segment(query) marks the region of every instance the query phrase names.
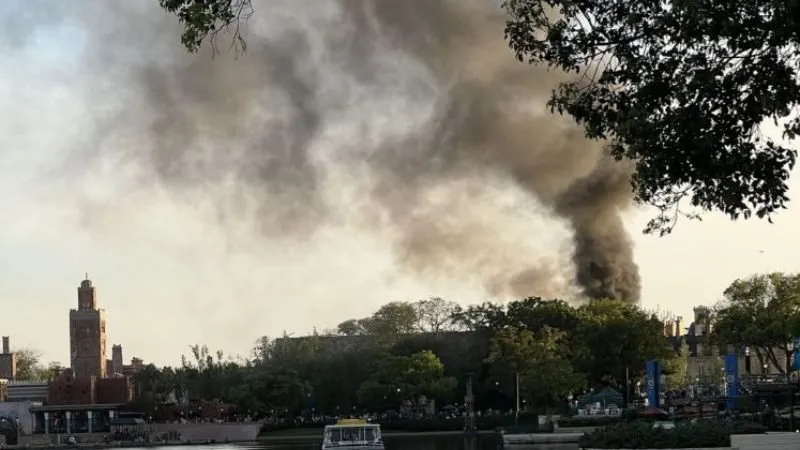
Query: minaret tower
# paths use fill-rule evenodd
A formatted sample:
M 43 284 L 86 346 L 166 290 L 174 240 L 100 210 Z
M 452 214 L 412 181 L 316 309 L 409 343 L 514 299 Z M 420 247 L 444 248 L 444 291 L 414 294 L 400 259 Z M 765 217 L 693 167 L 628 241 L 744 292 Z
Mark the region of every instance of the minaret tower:
M 97 308 L 96 290 L 87 274 L 77 289 L 78 295 L 78 308 L 70 310 L 70 355 L 71 367 L 76 378 L 106 377 L 107 373 L 106 348 L 106 315 L 104 310 Z

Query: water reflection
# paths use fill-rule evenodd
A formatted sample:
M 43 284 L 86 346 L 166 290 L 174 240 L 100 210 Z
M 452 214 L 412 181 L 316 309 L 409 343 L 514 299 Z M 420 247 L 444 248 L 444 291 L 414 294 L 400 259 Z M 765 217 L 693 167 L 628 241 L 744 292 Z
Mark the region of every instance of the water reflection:
M 499 450 L 503 448 L 502 441 L 495 436 L 482 436 L 469 438 L 449 435 L 451 436 L 427 436 L 423 437 L 391 436 L 386 436 L 386 450 Z M 196 450 L 319 450 L 321 444 L 316 440 L 294 440 L 283 442 L 270 442 L 248 445 L 213 445 L 200 447 Z M 513 446 L 514 450 L 578 450 L 577 444 L 547 444 L 549 445 L 526 446 Z M 173 446 L 171 447 L 159 447 L 159 450 L 187 450 L 187 446 Z M 130 448 L 127 450 L 146 450 L 144 449 Z

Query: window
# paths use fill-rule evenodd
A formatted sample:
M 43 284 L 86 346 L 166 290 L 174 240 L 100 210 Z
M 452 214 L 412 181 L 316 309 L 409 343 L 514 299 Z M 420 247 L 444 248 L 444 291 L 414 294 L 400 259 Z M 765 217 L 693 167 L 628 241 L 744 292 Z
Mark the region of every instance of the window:
M 329 438 L 330 442 L 339 442 L 342 440 L 341 431 L 340 429 L 333 429 L 329 431 Z
M 341 440 L 350 442 L 357 441 L 361 440 L 360 434 L 361 428 L 347 428 L 342 430 L 342 434 L 343 436 Z

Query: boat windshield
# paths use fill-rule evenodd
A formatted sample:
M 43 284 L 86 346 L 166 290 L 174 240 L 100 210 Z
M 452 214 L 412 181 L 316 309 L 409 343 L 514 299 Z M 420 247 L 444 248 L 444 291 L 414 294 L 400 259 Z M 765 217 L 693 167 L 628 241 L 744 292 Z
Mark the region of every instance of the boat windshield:
M 327 440 L 331 442 L 356 442 L 363 441 L 370 442 L 375 441 L 378 436 L 377 428 L 373 427 L 344 427 L 340 428 L 332 428 L 328 430 Z

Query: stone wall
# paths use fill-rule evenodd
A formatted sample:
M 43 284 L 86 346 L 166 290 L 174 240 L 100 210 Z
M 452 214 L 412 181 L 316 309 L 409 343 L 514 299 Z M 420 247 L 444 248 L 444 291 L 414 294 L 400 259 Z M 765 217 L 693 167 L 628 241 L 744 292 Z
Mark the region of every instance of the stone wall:
M 256 440 L 261 429 L 262 424 L 259 422 L 250 422 L 248 423 L 157 423 L 152 424 L 151 428 L 154 433 L 165 433 L 176 432 L 180 434 L 182 441 L 201 442 L 209 441 L 224 442 L 251 442 Z
M 674 449 L 660 449 L 663 450 L 742 450 L 735 447 L 717 447 L 715 448 L 696 448 Z M 582 449 L 585 450 L 601 450 L 599 449 Z M 658 450 L 656 449 L 639 449 L 642 450 Z M 624 449 L 618 449 L 621 450 L 626 450 Z
M 769 450 L 796 449 L 800 448 L 800 433 L 783 432 L 781 433 L 753 434 L 754 435 L 735 435 L 731 436 L 731 445 L 740 450 Z

